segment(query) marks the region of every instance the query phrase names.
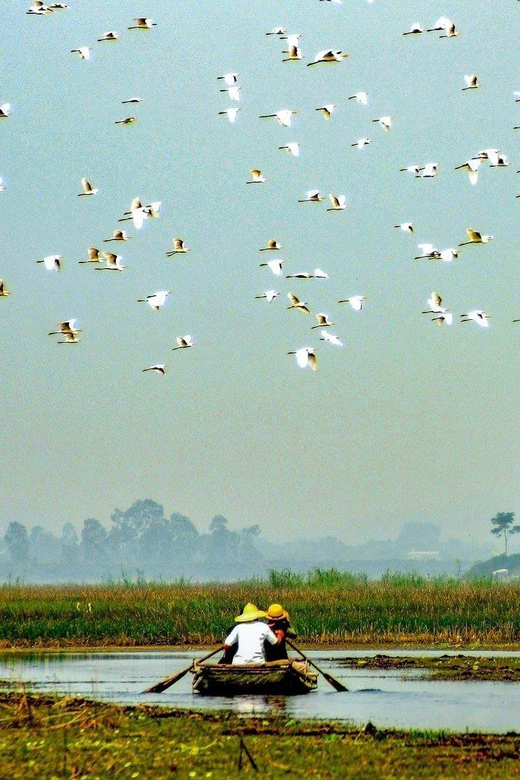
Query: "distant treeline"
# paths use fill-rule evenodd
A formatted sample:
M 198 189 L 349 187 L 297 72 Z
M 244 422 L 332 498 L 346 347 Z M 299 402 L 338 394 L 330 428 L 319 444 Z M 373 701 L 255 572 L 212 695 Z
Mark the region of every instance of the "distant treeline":
M 375 579 L 383 577 L 387 571 L 436 577 L 444 575 L 459 576 L 473 564 L 477 555 L 459 540 L 440 541 L 440 528 L 432 523 L 406 522 L 395 540 L 377 539 L 358 545 L 347 544 L 331 536 L 319 537 L 317 528 L 309 529 L 310 538 L 293 538 L 275 543 L 262 538 L 259 524 L 232 530 L 225 516 L 214 515 L 206 532 L 200 532 L 189 518 L 177 512 L 167 515 L 161 505 L 151 499 L 137 500 L 126 510 L 115 509 L 106 525 L 95 518 L 86 518 L 79 529 L 67 522 L 58 535 L 39 525 L 30 528 L 17 520 L 9 523 L 0 547 L 0 582 L 43 583 L 130 581 L 235 581 L 255 577 L 267 577 L 269 571 L 284 571 L 294 584 L 303 582 L 306 571 L 313 570 L 349 572 Z M 509 563 L 513 556 L 505 563 L 493 561 L 490 571 L 482 570 L 478 574 L 486 574 Z M 422 550 L 427 552 L 409 556 L 412 550 Z
M 227 518 L 216 514 L 210 521 L 208 533 L 201 534 L 188 517 L 176 512 L 167 517 L 162 506 L 151 499 L 138 500 L 125 511 L 116 508 L 111 516 L 108 528 L 95 518 L 85 518 L 79 534 L 71 523 L 66 523 L 58 536 L 38 525 L 28 530 L 24 524 L 14 521 L 10 523 L 3 538 L 3 550 L 0 559 L 0 577 L 5 580 L 40 581 L 102 581 L 113 578 L 137 577 L 173 579 L 203 574 L 207 578 L 234 578 L 252 574 L 251 564 L 261 561 L 261 556 L 255 546 L 255 540 L 261 532 L 258 524 L 235 531 L 229 528 Z

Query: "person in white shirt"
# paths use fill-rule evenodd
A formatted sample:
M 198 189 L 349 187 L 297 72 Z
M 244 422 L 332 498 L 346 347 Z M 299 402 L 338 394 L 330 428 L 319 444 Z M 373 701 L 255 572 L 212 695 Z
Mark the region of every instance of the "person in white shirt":
M 264 647 L 264 641 L 274 645 L 280 642 L 279 637 L 264 623 L 259 619 L 267 617 L 267 613 L 258 609 L 253 603 L 247 603 L 241 615 L 235 617 L 235 622 L 239 624 L 233 628 L 224 641 L 223 647 L 225 651 L 229 650 L 233 645 L 237 644 L 237 649 L 232 661 L 232 665 L 262 664 L 266 662 Z

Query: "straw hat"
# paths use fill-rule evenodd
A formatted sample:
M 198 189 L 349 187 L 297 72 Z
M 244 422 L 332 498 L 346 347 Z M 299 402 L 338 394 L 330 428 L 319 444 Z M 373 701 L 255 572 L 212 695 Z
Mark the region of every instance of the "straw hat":
M 271 620 L 275 620 L 288 619 L 289 616 L 287 611 L 283 609 L 281 605 L 277 603 L 272 603 L 269 607 L 267 611 L 267 617 Z
M 254 621 L 258 619 L 268 617 L 265 611 L 259 610 L 253 603 L 249 603 L 245 605 L 245 606 L 241 615 L 240 615 L 235 618 L 235 622 L 241 623 Z

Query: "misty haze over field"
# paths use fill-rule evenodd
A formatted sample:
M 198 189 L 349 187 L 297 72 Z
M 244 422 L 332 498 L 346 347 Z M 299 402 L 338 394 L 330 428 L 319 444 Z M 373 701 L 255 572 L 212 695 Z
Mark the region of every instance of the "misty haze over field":
M 232 580 L 266 576 L 270 569 L 288 569 L 304 572 L 314 567 L 331 567 L 376 578 L 388 571 L 414 572 L 433 576 L 441 574 L 456 576 L 463 574 L 478 559 L 483 560 L 501 552 L 501 543 L 490 536 L 489 544 L 477 546 L 456 538 L 443 538 L 440 527 L 432 523 L 412 522 L 404 524 L 396 538 L 381 538 L 374 523 L 372 542 L 351 545 L 331 536 L 321 536 L 317 526 L 314 536 L 279 542 L 264 536 L 260 525 L 234 528 L 223 515 L 212 516 L 207 529 L 199 530 L 189 518 L 177 512 L 166 514 L 163 506 L 150 499 L 135 501 L 127 510 L 114 509 L 108 522 L 101 522 L 95 518 L 86 518 L 79 529 L 67 522 L 57 535 L 40 525 L 29 526 L 15 521 L 8 524 L 4 533 L 0 558 L 0 580 L 6 582 L 18 579 L 25 582 L 104 582 L 110 580 L 186 579 L 191 581 Z M 511 552 L 516 552 L 512 541 Z

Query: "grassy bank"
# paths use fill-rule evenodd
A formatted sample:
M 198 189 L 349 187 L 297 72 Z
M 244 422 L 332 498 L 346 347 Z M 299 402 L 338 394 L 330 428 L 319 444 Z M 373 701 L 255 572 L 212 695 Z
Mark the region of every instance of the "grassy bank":
M 20 693 L 0 693 L 0 762 L 3 776 L 15 780 L 33 780 L 66 778 L 135 780 L 139 778 L 209 778 L 223 780 L 236 775 L 270 778 L 293 777 L 339 778 L 388 779 L 444 780 L 456 778 L 494 780 L 517 776 L 520 753 L 520 737 L 516 735 L 485 735 L 382 731 L 375 728 L 354 728 L 332 723 L 298 722 L 281 718 L 246 718 L 223 714 L 207 714 L 140 708 L 126 708 L 74 699 L 57 699 Z
M 520 644 L 519 584 L 480 582 L 465 583 L 457 580 L 428 580 L 412 576 L 391 576 L 372 583 L 364 578 L 319 571 L 314 580 L 301 581 L 296 576 L 280 575 L 278 581 L 229 584 L 124 584 L 77 586 L 37 586 L 7 585 L 0 587 L 0 647 L 135 646 L 202 645 L 218 644 L 245 604 L 250 601 L 264 607 L 275 601 L 280 602 L 288 609 L 299 634 L 299 642 L 308 646 L 373 646 L 415 645 L 458 646 L 514 646 Z

